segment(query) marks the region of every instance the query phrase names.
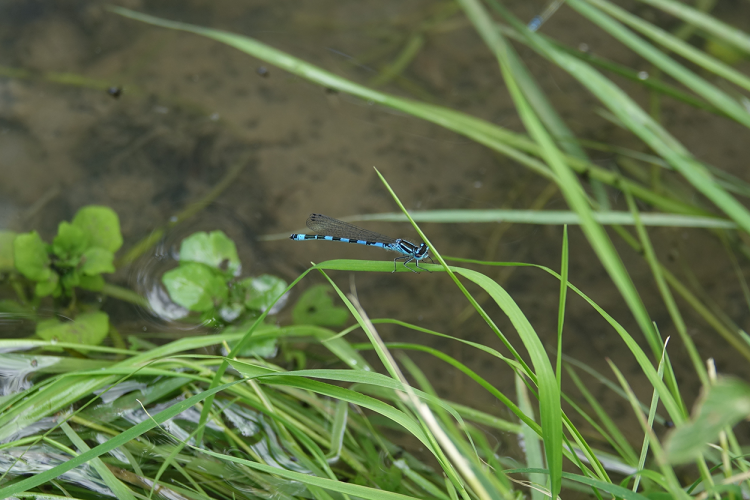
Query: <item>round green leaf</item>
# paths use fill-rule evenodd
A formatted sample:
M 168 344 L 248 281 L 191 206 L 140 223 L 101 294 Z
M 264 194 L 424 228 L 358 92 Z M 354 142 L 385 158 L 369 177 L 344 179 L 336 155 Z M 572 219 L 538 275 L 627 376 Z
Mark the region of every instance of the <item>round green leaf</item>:
M 69 290 L 79 285 L 81 276 L 80 272 L 76 271 L 73 271 L 65 273 L 61 276 L 61 282 L 65 290 Z
M 80 256 L 89 243 L 89 237 L 82 229 L 64 221 L 58 225 L 58 235 L 53 239 L 52 250 L 54 254 L 63 259 Z
M 85 275 L 81 275 L 78 287 L 88 290 L 95 291 L 100 291 L 104 288 L 105 282 L 102 276 L 100 275 L 89 276 Z
M 97 311 L 78 315 L 73 322 L 61 322 L 56 319 L 52 319 L 41 321 L 37 323 L 36 334 L 44 340 L 56 340 L 60 342 L 69 342 L 87 345 L 99 345 L 107 335 L 109 328 L 108 315 L 102 311 Z
M 80 271 L 85 275 L 91 276 L 103 273 L 112 273 L 116 270 L 113 264 L 114 254 L 109 251 L 99 247 L 94 247 L 86 249 L 82 255 Z
M 59 285 L 59 276 L 56 272 L 52 271 L 50 273 L 49 279 L 42 281 L 37 282 L 35 288 L 35 295 L 39 297 L 44 297 L 50 295 L 57 297 L 60 293 L 58 289 Z
M 244 304 L 249 309 L 264 311 L 270 307 L 278 297 L 284 293 L 287 285 L 285 281 L 277 277 L 270 275 L 262 275 L 255 278 L 247 278 L 240 281 L 237 285 L 244 289 Z
M 76 214 L 72 222 L 73 225 L 84 231 L 88 238 L 88 243 L 90 247 L 99 247 L 114 253 L 121 247 L 123 240 L 121 235 L 119 219 L 116 213 L 109 207 L 92 205 L 81 208 Z
M 186 263 L 163 274 L 162 280 L 172 300 L 179 305 L 191 311 L 206 311 L 217 306 L 227 299 L 228 289 L 224 279 L 211 268 L 203 264 L 197 263 Z
M 268 359 L 273 358 L 278 354 L 278 338 L 271 338 L 252 340 L 246 345 L 242 349 L 240 352 L 236 353 L 237 357 L 259 357 Z M 230 349 L 234 349 L 237 342 L 228 342 Z M 224 352 L 225 356 L 228 353 Z
M 28 278 L 35 281 L 45 281 L 49 279 L 52 272 L 49 266 L 50 262 L 46 246 L 36 231 L 17 235 L 13 242 L 15 266 L 18 271 Z
M 335 327 L 343 325 L 347 321 L 349 314 L 346 308 L 334 306 L 331 298 L 329 295 L 330 289 L 328 285 L 320 284 L 312 287 L 304 292 L 294 307 L 292 314 L 294 324 L 302 324 Z
M 195 262 L 202 263 L 229 273 L 235 277 L 239 274 L 241 267 L 240 262 L 234 242 L 230 239 L 221 231 L 214 231 L 210 233 L 202 232 L 195 233 L 183 240 L 180 249 L 180 262 Z

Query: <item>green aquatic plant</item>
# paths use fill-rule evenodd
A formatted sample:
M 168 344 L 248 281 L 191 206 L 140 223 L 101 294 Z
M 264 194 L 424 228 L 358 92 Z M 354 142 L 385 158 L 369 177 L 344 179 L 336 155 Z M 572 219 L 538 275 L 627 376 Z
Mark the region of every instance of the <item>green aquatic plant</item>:
M 203 322 L 213 325 L 233 322 L 248 315 L 256 315 L 270 307 L 284 292 L 287 285 L 282 279 L 269 275 L 238 279 L 242 267 L 237 252 L 235 243 L 221 231 L 208 232 L 198 232 L 184 239 L 181 243 L 179 254 L 179 266 L 163 274 L 161 279 L 173 301 L 189 311 L 199 313 Z
M 114 272 L 114 254 L 122 245 L 123 241 L 120 232 L 119 220 L 115 212 L 108 207 L 98 206 L 88 206 L 78 210 L 71 223 L 64 221 L 59 224 L 57 234 L 50 245 L 45 243 L 36 231 L 14 235 L 13 241 L 13 259 L 15 269 L 34 283 L 34 297 L 39 298 L 51 295 L 56 298 L 72 296 L 76 287 L 88 290 L 99 291 L 105 286 L 102 274 Z
M 110 331 L 109 315 L 100 310 L 101 304 L 95 300 L 84 300 L 78 291 L 101 292 L 148 307 L 148 303 L 133 292 L 105 282 L 103 274 L 114 273 L 115 252 L 123 245 L 118 216 L 111 208 L 100 206 L 87 206 L 78 211 L 71 222 L 64 221 L 59 224 L 58 231 L 51 244 L 45 243 L 36 231 L 26 233 L 0 232 L 0 271 L 3 281 L 14 286 L 19 302 L 5 300 L 0 302 L 0 312 L 34 318 L 36 322 L 35 332 L 41 339 L 82 344 L 99 345 Z M 221 230 L 209 233 L 199 232 L 184 239 L 180 247 L 179 266 L 160 276 L 173 302 L 190 312 L 198 313 L 205 325 L 219 326 L 256 317 L 272 305 L 286 290 L 286 282 L 272 275 L 240 278 L 241 265 L 234 243 Z M 53 298 L 55 317 L 43 319 L 34 315 L 46 297 Z
M 70 319 L 62 322 L 58 317 L 37 320 L 36 333 L 42 339 L 68 341 L 95 345 L 101 343 L 109 331 L 109 316 L 99 309 L 99 303 L 78 301 L 76 289 L 99 292 L 106 286 L 103 274 L 113 273 L 115 269 L 113 264 L 115 252 L 123 245 L 118 215 L 108 207 L 91 205 L 81 208 L 71 222 L 61 221 L 52 243 L 45 243 L 36 231 L 26 233 L 0 232 L 0 270 L 9 273 L 8 280 L 13 284 L 22 305 L 15 306 L 5 303 L 3 308 L 18 312 L 33 312 L 38 308 L 43 298 L 50 296 L 55 299 L 57 313 Z M 26 292 L 27 288 L 31 288 L 31 297 Z

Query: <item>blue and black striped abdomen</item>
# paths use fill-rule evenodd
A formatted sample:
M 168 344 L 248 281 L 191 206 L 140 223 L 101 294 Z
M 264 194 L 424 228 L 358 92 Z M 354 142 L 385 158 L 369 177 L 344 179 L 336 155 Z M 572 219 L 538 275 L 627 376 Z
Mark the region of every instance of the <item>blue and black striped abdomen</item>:
M 332 236 L 322 235 L 296 234 L 291 234 L 290 239 L 298 241 L 313 240 L 317 240 L 338 241 L 346 243 L 351 243 L 378 247 L 391 250 L 393 245 L 380 242 L 362 240 Z

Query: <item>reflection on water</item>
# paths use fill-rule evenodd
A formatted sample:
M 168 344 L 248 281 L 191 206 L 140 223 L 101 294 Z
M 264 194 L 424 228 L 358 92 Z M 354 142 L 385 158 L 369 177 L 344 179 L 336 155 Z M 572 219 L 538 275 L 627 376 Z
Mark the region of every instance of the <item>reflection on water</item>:
M 47 444 L 28 447 L 20 447 L 5 449 L 0 455 L 0 469 L 8 471 L 10 476 L 25 475 L 36 475 L 47 471 L 70 460 L 72 457 Z M 58 477 L 63 481 L 79 485 L 84 488 L 105 496 L 115 497 L 115 495 L 104 482 L 91 464 L 88 462 L 64 473 Z
M 243 258 L 251 260 L 242 262 L 247 264 L 244 268 L 239 267 L 237 271 L 238 275 L 245 270 L 257 268 L 257 264 L 253 259 L 254 253 L 245 235 L 249 230 L 237 218 L 221 217 L 227 213 L 221 207 L 213 205 L 185 223 L 168 230 L 158 243 L 126 267 L 127 278 L 132 288 L 147 299 L 149 308 L 138 307 L 138 314 L 146 327 L 151 330 L 159 330 L 170 329 L 180 331 L 209 332 L 215 329 L 189 316 L 189 311 L 172 300 L 162 281 L 164 273 L 178 266 L 180 245 L 185 238 L 199 231 L 223 231 L 232 239 L 240 242 L 240 253 Z M 280 309 L 285 301 L 281 300 L 277 305 L 276 310 Z
M 18 355 L 10 353 L 0 354 L 0 395 L 7 396 L 30 388 L 32 384 L 27 378 L 33 373 L 41 369 L 47 368 L 56 364 L 61 360 L 53 356 L 32 356 Z

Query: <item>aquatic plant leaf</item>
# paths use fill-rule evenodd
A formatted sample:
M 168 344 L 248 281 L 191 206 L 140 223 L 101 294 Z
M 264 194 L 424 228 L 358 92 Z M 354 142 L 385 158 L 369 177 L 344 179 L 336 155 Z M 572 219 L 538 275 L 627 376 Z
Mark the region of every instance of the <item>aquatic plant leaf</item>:
M 670 463 L 683 463 L 691 461 L 698 457 L 705 449 L 707 445 L 718 440 L 720 431 L 732 427 L 740 421 L 750 416 L 750 385 L 737 379 L 727 378 L 721 378 L 715 385 L 711 386 L 707 393 L 700 398 L 689 422 L 679 426 L 668 435 L 665 445 L 665 450 Z
M 287 286 L 285 281 L 277 277 L 270 275 L 263 275 L 253 278 L 247 278 L 239 282 L 238 285 L 243 287 L 245 291 L 244 305 L 249 309 L 264 311 L 270 307 L 276 300 L 280 296 L 284 293 Z
M 14 253 L 14 258 L 16 269 L 29 279 L 36 281 L 45 281 L 49 279 L 52 271 L 49 267 L 50 260 L 47 251 L 47 246 L 36 231 L 17 235 L 13 243 Z
M 243 347 L 240 351 L 236 353 L 236 356 L 244 358 L 254 357 L 267 358 L 274 358 L 278 353 L 278 338 L 270 337 L 269 338 L 250 340 L 249 344 Z M 233 349 L 237 342 L 228 342 L 230 349 Z
M 13 243 L 17 235 L 17 233 L 10 231 L 0 231 L 0 272 L 5 271 L 10 271 L 15 269 L 14 264 Z
M 105 283 L 104 278 L 100 275 L 95 275 L 91 276 L 85 275 L 81 275 L 78 287 L 88 290 L 95 291 L 101 291 L 104 287 Z
M 35 288 L 35 295 L 38 297 L 44 297 L 50 295 L 52 295 L 56 297 L 60 295 L 59 284 L 59 276 L 55 271 L 51 271 L 48 279 L 44 281 L 40 281 L 36 283 Z
M 303 324 L 334 327 L 343 325 L 347 320 L 349 316 L 349 312 L 346 308 L 333 305 L 333 301 L 329 295 L 330 289 L 328 285 L 320 284 L 312 287 L 304 292 L 293 309 L 292 315 L 294 324 Z
M 93 247 L 83 251 L 82 262 L 80 269 L 81 273 L 88 276 L 97 275 L 103 273 L 112 273 L 116 270 L 113 264 L 114 254 L 106 249 L 98 247 Z
M 202 232 L 195 233 L 183 240 L 180 249 L 180 262 L 195 262 L 202 263 L 220 270 L 229 273 L 233 276 L 237 276 L 241 270 L 241 265 L 234 242 L 230 239 L 221 231 L 214 231 L 210 233 Z
M 182 264 L 178 267 L 163 274 L 162 281 L 167 289 L 172 300 L 179 305 L 189 310 L 201 312 L 210 310 L 228 298 L 228 289 L 224 279 L 211 268 L 201 263 L 189 262 Z
M 69 290 L 79 285 L 81 275 L 79 271 L 75 271 L 64 273 L 61 277 L 61 283 L 65 290 Z
M 101 311 L 79 314 L 74 321 L 62 322 L 54 318 L 38 322 L 36 328 L 36 334 L 44 340 L 56 340 L 60 342 L 66 342 L 77 343 L 87 345 L 99 345 L 104 339 L 108 333 L 109 327 L 108 315 Z
M 117 251 L 122 245 L 123 241 L 120 229 L 119 217 L 110 207 L 90 205 L 82 208 L 77 212 L 72 222 L 73 225 L 83 230 L 88 238 L 89 247 L 98 247 L 106 249 L 113 253 Z
M 223 305 L 218 312 L 219 315 L 224 322 L 230 323 L 237 319 L 245 310 L 242 304 L 234 302 Z
M 65 221 L 61 221 L 58 227 L 58 232 L 53 241 L 52 246 L 52 250 L 54 254 L 63 259 L 67 259 L 76 256 L 80 256 L 89 243 L 89 238 L 84 230 Z

